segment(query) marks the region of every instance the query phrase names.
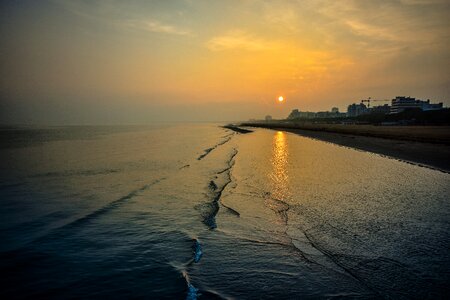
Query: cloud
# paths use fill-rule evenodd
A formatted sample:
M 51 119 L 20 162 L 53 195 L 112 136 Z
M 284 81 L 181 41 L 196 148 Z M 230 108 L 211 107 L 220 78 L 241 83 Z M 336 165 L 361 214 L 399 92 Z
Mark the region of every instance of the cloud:
M 172 25 L 162 23 L 158 21 L 152 20 L 148 20 L 150 21 L 138 21 L 128 22 L 128 26 L 151 32 L 158 33 L 177 35 L 192 35 L 191 31 L 182 29 L 174 26 Z
M 264 20 L 268 22 L 269 24 L 279 26 L 286 30 L 286 29 L 292 31 L 297 31 L 298 27 L 298 18 L 296 8 L 291 6 L 282 5 L 278 2 L 274 3 L 270 2 L 268 3 L 264 3 L 264 7 L 263 14 Z
M 447 35 L 449 23 L 447 16 L 450 6 L 449 0 L 415 0 L 381 1 L 345 1 L 329 2 L 325 0 L 322 6 L 317 5 L 311 8 L 319 13 L 317 27 L 321 29 L 331 45 L 347 45 L 347 49 L 357 49 L 362 52 L 373 53 L 378 51 L 382 53 L 392 53 L 398 50 L 399 54 L 407 48 L 415 50 L 427 47 L 429 51 L 436 48 L 448 48 L 448 43 L 443 37 Z
M 425 5 L 442 4 L 448 4 L 448 0 L 400 0 L 401 3 L 407 5 Z
M 130 4 L 125 2 L 115 1 L 107 1 L 87 2 L 64 0 L 60 0 L 56 2 L 67 10 L 76 15 L 81 17 L 86 18 L 114 26 L 117 28 L 123 28 L 134 29 L 157 33 L 176 35 L 191 35 L 191 31 L 169 24 L 158 21 L 159 17 L 154 12 L 150 15 L 148 14 L 148 10 L 143 9 L 140 11 Z M 180 12 L 176 13 L 179 17 Z
M 353 20 L 347 20 L 349 21 L 345 21 L 345 23 L 355 34 L 369 37 L 382 40 L 391 40 L 393 41 L 398 40 L 398 37 L 391 32 L 391 31 L 386 28 L 372 25 L 365 23 Z
M 209 40 L 206 44 L 207 48 L 213 51 L 219 51 L 239 49 L 243 50 L 252 51 L 260 51 L 272 48 L 267 41 L 253 37 L 244 31 L 240 30 L 233 30 L 223 35 L 215 37 Z

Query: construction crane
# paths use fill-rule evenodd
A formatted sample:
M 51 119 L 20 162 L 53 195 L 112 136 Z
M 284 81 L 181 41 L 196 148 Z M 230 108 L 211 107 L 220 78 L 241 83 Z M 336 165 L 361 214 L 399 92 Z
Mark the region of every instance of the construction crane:
M 370 97 L 369 97 L 366 99 L 361 100 L 361 103 L 367 102 L 367 104 L 368 102 L 367 107 L 370 108 L 370 102 L 373 101 L 392 101 L 388 99 L 373 99 Z

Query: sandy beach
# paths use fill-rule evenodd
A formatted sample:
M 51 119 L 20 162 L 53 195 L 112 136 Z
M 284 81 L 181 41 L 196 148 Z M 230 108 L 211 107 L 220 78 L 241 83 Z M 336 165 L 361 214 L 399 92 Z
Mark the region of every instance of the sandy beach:
M 259 127 L 290 132 L 304 136 L 344 146 L 371 152 L 412 163 L 421 165 L 449 173 L 450 171 L 450 150 L 449 135 L 450 131 L 449 127 L 444 126 L 438 127 L 421 127 L 393 126 L 385 127 L 365 125 L 330 125 L 326 124 L 320 125 L 311 124 L 309 129 L 300 129 L 278 124 L 252 124 L 246 123 L 241 125 Z

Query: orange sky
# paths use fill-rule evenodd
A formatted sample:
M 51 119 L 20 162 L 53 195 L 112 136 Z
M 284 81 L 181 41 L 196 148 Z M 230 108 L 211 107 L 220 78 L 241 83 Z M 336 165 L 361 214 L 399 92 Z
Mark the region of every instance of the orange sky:
M 370 97 L 383 99 L 403 95 L 450 104 L 449 21 L 450 3 L 444 0 L 352 1 L 308 1 L 280 0 L 200 1 L 190 0 L 162 1 L 56 1 L 16 1 L 2 2 L 0 15 L 1 21 L 0 42 L 2 123 L 143 123 L 155 121 L 236 120 L 263 117 L 267 114 L 284 118 L 292 108 L 311 111 L 328 110 L 335 105 L 345 112 L 348 104 Z M 279 95 L 285 96 L 286 100 L 281 106 L 276 100 Z

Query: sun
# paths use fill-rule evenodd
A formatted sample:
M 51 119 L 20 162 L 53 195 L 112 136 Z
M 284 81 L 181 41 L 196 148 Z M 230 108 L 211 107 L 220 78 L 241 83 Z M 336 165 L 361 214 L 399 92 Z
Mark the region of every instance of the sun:
M 284 97 L 283 96 L 279 96 L 278 99 L 279 102 L 283 102 L 284 101 Z

